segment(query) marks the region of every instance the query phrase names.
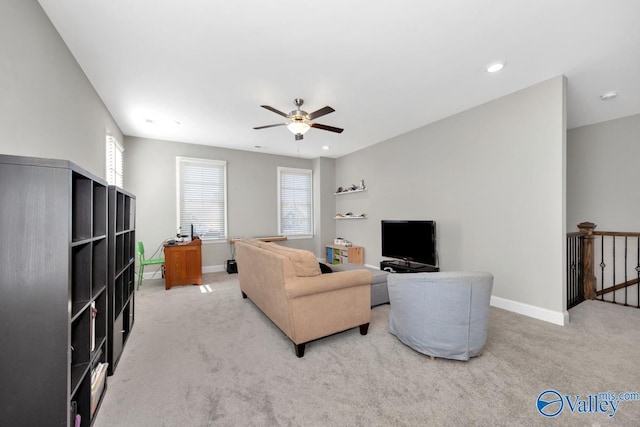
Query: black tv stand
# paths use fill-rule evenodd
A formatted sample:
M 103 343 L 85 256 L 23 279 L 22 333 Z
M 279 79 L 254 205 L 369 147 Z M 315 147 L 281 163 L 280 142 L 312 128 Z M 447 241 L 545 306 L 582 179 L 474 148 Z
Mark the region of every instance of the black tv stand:
M 414 262 L 395 260 L 396 261 L 387 260 L 380 262 L 380 269 L 386 271 L 398 273 L 410 273 L 433 272 L 438 272 L 439 268 L 435 266 L 428 265 Z

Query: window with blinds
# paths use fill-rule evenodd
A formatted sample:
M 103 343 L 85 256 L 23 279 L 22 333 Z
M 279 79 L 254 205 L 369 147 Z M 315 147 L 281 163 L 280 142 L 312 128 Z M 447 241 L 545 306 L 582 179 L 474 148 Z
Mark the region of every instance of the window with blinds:
M 278 233 L 290 237 L 304 237 L 313 235 L 312 174 L 312 170 L 278 167 Z
M 106 135 L 106 175 L 108 184 L 117 186 L 123 189 L 123 171 L 124 167 L 123 162 L 123 153 L 124 149 L 112 135 Z
M 226 162 L 216 160 L 176 157 L 177 183 L 177 194 L 178 226 L 183 234 L 189 234 L 192 224 L 195 232 L 202 240 L 218 240 L 227 238 L 227 214 Z

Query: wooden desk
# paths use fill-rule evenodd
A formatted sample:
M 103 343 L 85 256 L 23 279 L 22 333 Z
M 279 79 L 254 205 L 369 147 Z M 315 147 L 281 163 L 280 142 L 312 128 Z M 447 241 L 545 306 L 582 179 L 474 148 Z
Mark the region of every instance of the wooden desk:
M 167 290 L 174 286 L 189 285 L 202 285 L 202 271 L 201 248 L 202 243 L 200 239 L 196 239 L 190 242 L 178 243 L 171 245 L 164 245 L 165 265 L 165 289 Z

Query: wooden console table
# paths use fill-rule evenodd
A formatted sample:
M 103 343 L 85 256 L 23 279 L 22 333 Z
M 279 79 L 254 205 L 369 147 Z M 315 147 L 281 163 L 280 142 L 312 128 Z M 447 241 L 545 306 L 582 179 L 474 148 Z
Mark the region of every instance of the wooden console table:
M 177 243 L 172 245 L 164 244 L 165 264 L 165 289 L 167 290 L 174 286 L 189 285 L 202 285 L 202 271 L 201 248 L 202 243 L 200 239 L 195 239 L 191 242 Z
M 249 240 L 257 240 L 265 242 L 286 241 L 288 237 L 284 236 L 268 236 L 266 237 L 261 237 L 249 238 Z M 241 240 L 245 240 L 242 238 L 230 238 L 228 243 L 234 244 L 236 241 Z

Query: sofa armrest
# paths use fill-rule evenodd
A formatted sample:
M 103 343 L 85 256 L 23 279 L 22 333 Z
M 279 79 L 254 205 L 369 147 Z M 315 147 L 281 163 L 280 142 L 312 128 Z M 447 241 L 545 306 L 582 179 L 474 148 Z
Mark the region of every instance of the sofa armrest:
M 329 273 L 331 274 L 323 274 L 312 277 L 300 277 L 293 279 L 289 279 L 285 281 L 285 288 L 287 296 L 289 299 L 347 288 L 356 286 L 369 285 L 372 283 L 372 275 L 368 270 L 357 270 Z

